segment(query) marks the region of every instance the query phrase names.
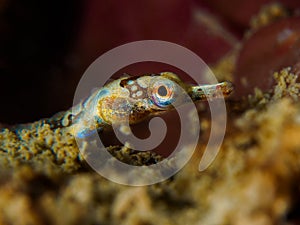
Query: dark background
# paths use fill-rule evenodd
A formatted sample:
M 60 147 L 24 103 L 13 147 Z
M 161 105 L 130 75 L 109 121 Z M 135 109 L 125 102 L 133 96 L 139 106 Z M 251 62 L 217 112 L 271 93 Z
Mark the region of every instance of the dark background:
M 0 94 L 1 98 L 0 123 L 9 124 L 29 122 L 44 118 L 71 107 L 74 93 L 77 84 L 85 69 L 98 57 L 105 52 L 119 45 L 136 40 L 153 39 L 170 41 L 183 45 L 198 54 L 207 64 L 213 64 L 233 48 L 248 27 L 249 21 L 253 13 L 257 12 L 262 4 L 270 1 L 264 0 L 248 1 L 244 0 L 240 1 L 234 0 L 227 1 L 215 0 L 156 0 L 134 1 L 74 0 L 47 0 L 41 1 L 35 0 L 0 0 Z M 297 1 L 282 1 L 292 8 Z M 149 73 L 156 72 L 154 67 L 153 71 L 144 71 Z M 145 72 L 137 69 L 138 73 Z

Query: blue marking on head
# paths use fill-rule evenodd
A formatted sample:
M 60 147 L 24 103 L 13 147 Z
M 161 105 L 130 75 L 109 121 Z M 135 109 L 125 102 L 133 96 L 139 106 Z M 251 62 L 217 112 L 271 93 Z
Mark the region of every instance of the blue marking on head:
M 110 92 L 107 88 L 103 88 L 96 94 L 96 98 L 101 98 L 109 94 Z
M 76 137 L 80 139 L 83 139 L 93 137 L 93 136 L 99 134 L 97 133 L 102 131 L 102 128 L 93 129 L 91 130 L 87 128 L 86 128 L 82 130 L 76 134 Z
M 103 123 L 103 120 L 97 115 L 95 115 L 94 118 L 96 123 L 99 124 Z
M 162 106 L 162 107 L 171 105 L 174 101 L 174 99 L 172 98 L 167 100 L 163 99 L 159 99 L 156 103 L 158 104 L 156 105 Z
M 158 98 L 154 99 L 156 105 L 160 106 L 161 107 L 165 107 L 171 105 L 174 101 L 175 99 L 174 98 L 166 99 L 156 99 Z
M 91 130 L 87 128 L 84 129 L 80 131 L 76 134 L 76 137 L 82 139 L 89 137 L 93 135 L 95 135 L 96 131 L 95 129 Z
M 132 80 L 130 80 L 128 81 L 127 82 L 128 85 L 133 85 L 134 83 L 134 81 Z

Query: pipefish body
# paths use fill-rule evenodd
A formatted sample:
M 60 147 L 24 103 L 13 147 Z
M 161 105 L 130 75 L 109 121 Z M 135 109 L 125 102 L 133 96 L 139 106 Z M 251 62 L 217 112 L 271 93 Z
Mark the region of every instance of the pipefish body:
M 202 85 L 196 86 L 185 83 L 175 74 L 170 72 L 163 72 L 159 74 L 150 74 L 139 76 L 128 76 L 122 77 L 107 84 L 103 87 L 96 91 L 88 98 L 67 111 L 59 113 L 48 119 L 41 120 L 41 123 L 49 124 L 52 129 L 60 128 L 73 135 L 77 138 L 85 138 L 93 134 L 111 126 L 113 123 L 117 124 L 121 124 L 127 120 L 130 124 L 135 124 L 142 121 L 148 117 L 168 112 L 174 108 L 174 103 L 177 102 L 177 105 L 182 105 L 192 101 L 194 102 L 224 97 L 227 97 L 233 90 L 233 86 L 230 82 L 226 81 L 220 83 L 209 85 Z M 28 129 L 30 125 L 18 126 L 17 130 Z

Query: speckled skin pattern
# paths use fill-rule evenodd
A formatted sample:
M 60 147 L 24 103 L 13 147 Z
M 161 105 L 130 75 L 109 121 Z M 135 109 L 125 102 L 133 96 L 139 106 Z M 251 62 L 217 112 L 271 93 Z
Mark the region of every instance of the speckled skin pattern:
M 212 85 L 207 85 L 195 86 L 189 85 L 180 80 L 178 76 L 170 72 L 164 72 L 159 74 L 152 74 L 133 77 L 131 76 L 126 76 L 111 82 L 95 92 L 83 102 L 64 113 L 60 113 L 45 121 L 53 127 L 64 127 L 68 129 L 70 133 L 79 138 L 84 138 L 89 136 L 95 132 L 100 131 L 110 126 L 114 123 L 121 124 L 127 120 L 131 125 L 139 122 L 150 116 L 156 115 L 171 110 L 175 101 L 180 105 L 187 103 L 188 99 L 183 98 L 183 92 L 187 93 L 192 101 L 204 100 L 228 96 L 234 88 L 230 82 L 224 82 Z

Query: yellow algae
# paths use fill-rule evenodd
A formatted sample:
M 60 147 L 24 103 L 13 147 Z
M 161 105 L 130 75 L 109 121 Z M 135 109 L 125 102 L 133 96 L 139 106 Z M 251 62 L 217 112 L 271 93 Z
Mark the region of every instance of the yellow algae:
M 259 13 L 251 18 L 250 24 L 252 31 L 257 30 L 262 27 L 274 22 L 275 21 L 277 20 L 288 16 L 288 11 L 284 6 L 279 3 L 271 3 L 265 5 L 260 9 Z
M 190 165 L 175 176 L 172 181 L 144 188 L 142 192 L 133 190 L 134 188 L 117 185 L 104 179 L 92 172 L 79 173 L 69 177 L 61 178 L 69 182 L 58 182 L 51 188 L 38 196 L 38 201 L 24 194 L 27 200 L 18 204 L 24 204 L 18 212 L 29 216 L 25 220 L 31 221 L 41 211 L 47 221 L 53 224 L 73 224 L 79 221 L 83 223 L 88 221 L 109 223 L 123 221 L 127 224 L 139 224 L 143 222 L 147 224 L 165 221 L 161 224 L 182 224 L 185 220 L 192 224 L 202 223 L 206 224 L 225 223 L 253 223 L 257 221 L 268 221 L 269 225 L 282 218 L 291 202 L 291 197 L 288 190 L 294 186 L 292 178 L 299 174 L 299 166 L 296 162 L 300 160 L 294 157 L 300 154 L 293 151 L 300 143 L 295 139 L 292 143 L 285 139 L 276 141 L 281 147 L 273 149 L 262 141 L 259 145 L 254 144 L 245 149 L 245 146 L 236 144 L 235 138 L 239 140 L 239 136 L 253 133 L 248 139 L 264 134 L 269 139 L 268 143 L 278 138 L 279 134 L 270 134 L 263 130 L 258 132 L 249 125 L 238 127 L 242 130 L 245 129 L 245 133 L 239 130 L 239 134 L 232 140 L 226 139 L 224 146 L 213 165 L 206 171 L 200 173 L 194 168 L 189 170 Z M 17 193 L 25 188 L 33 191 L 37 188 L 29 184 L 31 183 L 13 180 L 7 180 L 7 185 L 17 185 L 14 195 L 21 199 Z M 283 124 L 287 123 L 282 120 L 282 114 L 278 114 L 275 128 L 280 130 L 283 134 L 288 127 L 290 133 L 295 132 L 294 128 Z M 3 201 L 13 202 L 14 198 L 2 198 L 7 195 L 6 189 L 1 188 L 0 196 Z M 2 214 L 8 217 L 9 221 L 18 222 L 9 216 L 12 211 Z M 122 207 L 127 204 L 123 197 L 128 198 L 128 204 L 132 204 L 127 210 Z M 27 173 L 29 176 L 39 178 L 37 172 Z M 30 207 L 30 212 L 26 212 L 28 202 L 36 207 Z M 269 113 L 256 112 L 256 116 L 261 114 L 267 117 Z M 282 142 L 288 143 L 288 148 L 285 148 Z M 260 124 L 260 118 L 256 123 Z M 298 126 L 296 132 L 300 132 Z M 12 210 L 10 207 L 5 210 Z
M 251 106 L 253 107 L 258 105 L 263 106 L 270 102 L 278 101 L 279 100 L 286 97 L 296 102 L 297 101 L 299 100 L 300 92 L 300 83 L 297 82 L 298 76 L 292 72 L 290 66 L 279 71 L 274 73 L 273 76 L 276 82 L 275 86 L 270 90 L 266 92 L 262 92 L 261 90 L 256 88 L 255 91 L 254 95 L 249 96 L 248 100 Z
M 11 167 L 15 167 L 15 165 L 20 163 L 31 164 L 34 166 L 41 163 L 46 168 L 50 169 L 49 173 L 51 173 L 51 169 L 55 170 L 59 169 L 66 172 L 70 172 L 78 169 L 80 165 L 79 160 L 79 151 L 76 145 L 75 139 L 69 134 L 64 134 L 58 129 L 53 131 L 48 124 L 37 124 L 37 126 L 32 125 L 31 129 L 24 129 L 17 133 L 6 129 L 0 133 L 0 146 L 1 160 L 5 161 Z

